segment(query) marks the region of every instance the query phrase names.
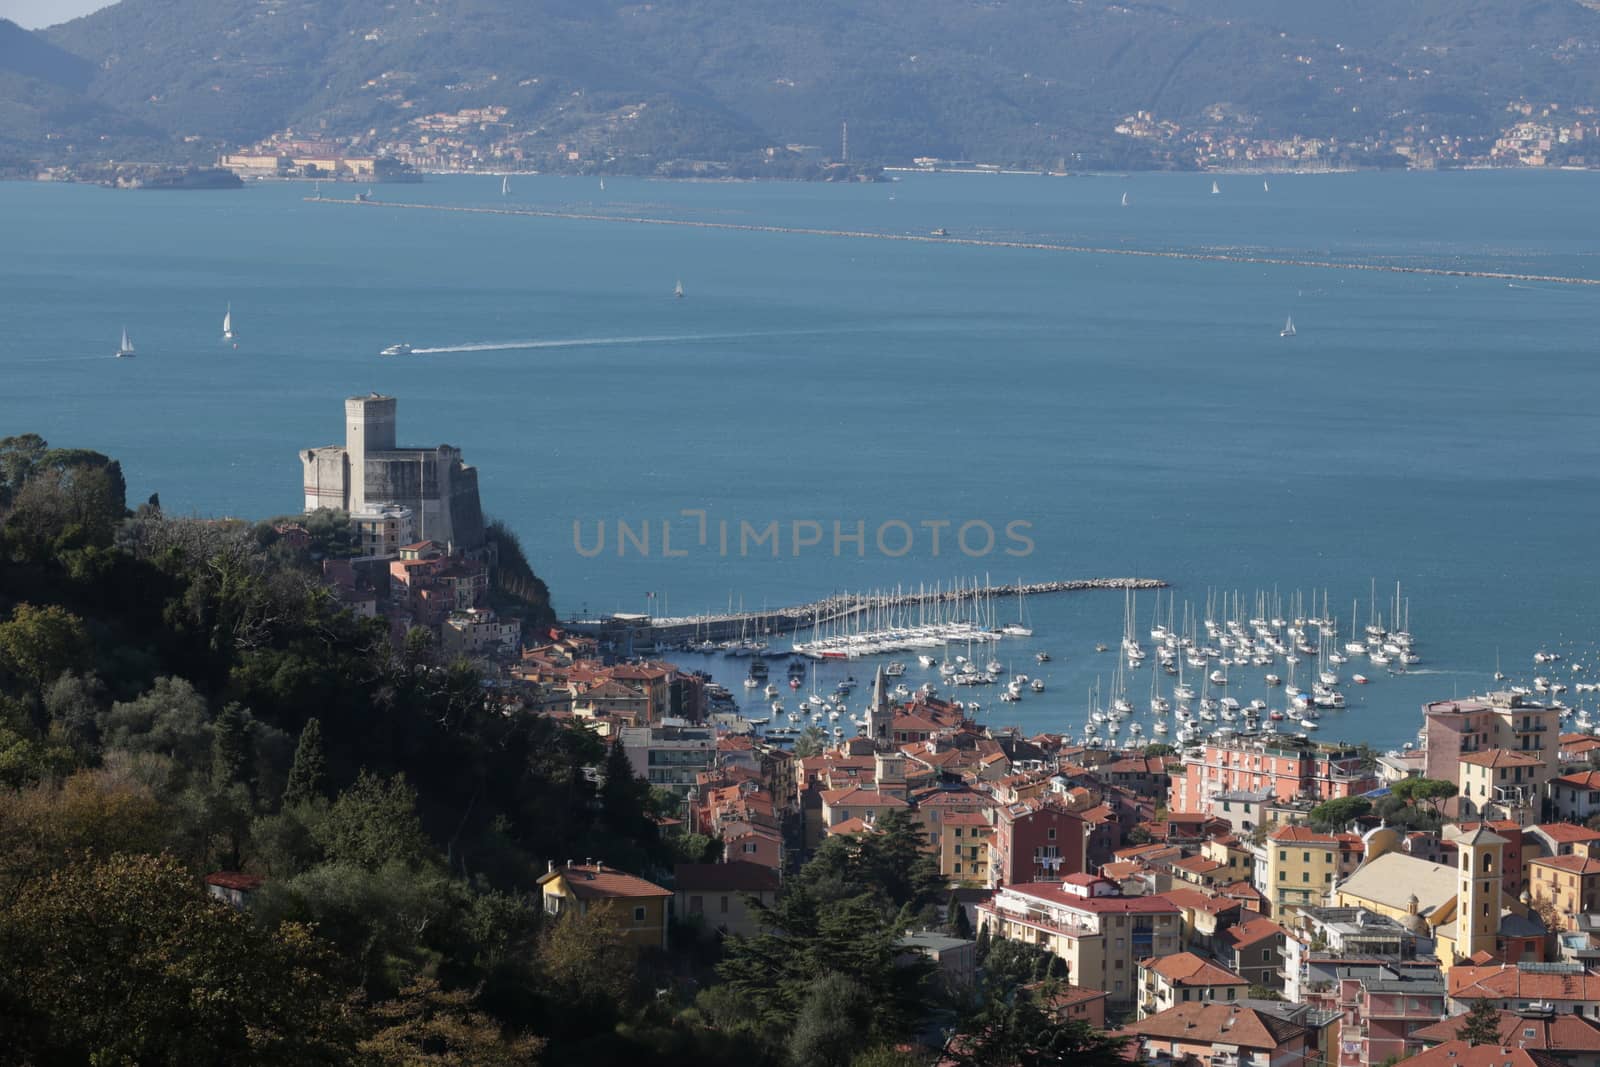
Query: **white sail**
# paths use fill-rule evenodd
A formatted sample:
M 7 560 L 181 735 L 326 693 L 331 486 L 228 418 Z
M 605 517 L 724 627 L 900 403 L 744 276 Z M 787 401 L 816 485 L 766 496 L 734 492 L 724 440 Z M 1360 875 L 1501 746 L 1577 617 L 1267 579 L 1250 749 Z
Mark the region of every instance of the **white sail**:
M 135 350 L 127 331 L 126 326 L 123 326 L 120 344 L 115 357 L 120 358 L 131 357 L 135 355 Z
M 1124 192 L 1121 198 L 1121 206 L 1125 207 L 1129 205 L 1129 199 L 1128 194 Z
M 505 196 L 509 194 L 509 176 L 507 175 L 502 178 L 502 195 Z
M 231 302 L 225 312 L 222 328 L 224 339 L 233 339 L 233 331 L 231 321 Z
M 1218 183 L 1214 180 L 1212 184 L 1211 191 L 1212 195 L 1216 195 L 1220 193 L 1220 189 Z
M 1263 191 L 1270 191 L 1270 187 L 1267 180 L 1263 179 Z
M 674 293 L 675 297 L 681 298 L 686 294 L 681 279 L 676 282 Z
M 1295 336 L 1296 330 L 1291 316 L 1286 318 L 1286 322 L 1280 333 L 1281 337 L 1290 337 Z

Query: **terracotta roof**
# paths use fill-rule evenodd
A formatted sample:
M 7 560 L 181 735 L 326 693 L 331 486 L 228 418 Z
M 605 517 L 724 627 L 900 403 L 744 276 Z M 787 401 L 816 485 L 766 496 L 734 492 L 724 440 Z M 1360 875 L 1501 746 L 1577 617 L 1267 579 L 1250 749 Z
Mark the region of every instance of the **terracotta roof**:
M 1212 895 L 1196 889 L 1182 888 L 1175 888 L 1163 894 L 1177 906 L 1215 914 L 1226 911 L 1238 909 L 1241 905 L 1238 900 L 1223 896 Z
M 1529 754 L 1507 749 L 1493 749 L 1485 751 L 1464 754 L 1459 757 L 1460 763 L 1490 768 L 1521 766 L 1542 766 L 1544 761 Z
M 1502 1043 L 1508 1047 L 1520 1047 L 1537 1050 L 1600 1052 L 1600 1025 L 1576 1014 L 1562 1013 L 1549 1016 L 1523 1016 L 1511 1011 L 1500 1011 L 1498 1032 Z M 1413 1032 L 1411 1038 L 1430 1043 L 1447 1043 L 1458 1039 L 1458 1032 L 1465 1020 L 1465 1014 L 1454 1016 Z
M 1305 826 L 1291 825 L 1280 828 L 1269 836 L 1269 840 L 1282 843 L 1313 844 L 1324 846 L 1332 846 L 1338 844 L 1337 839 L 1331 835 L 1318 833 Z
M 1566 855 L 1554 857 L 1543 857 L 1531 860 L 1528 867 L 1549 867 L 1566 873 L 1582 876 L 1600 875 L 1600 859 L 1592 859 L 1586 856 Z
M 1064 892 L 1059 882 L 1035 882 L 1006 887 L 1011 891 L 1082 911 L 1097 913 L 1147 914 L 1176 913 L 1180 910 L 1162 895 L 1129 897 L 1117 896 L 1083 897 Z
M 1088 887 L 1110 884 L 1108 880 L 1102 877 L 1088 873 L 1079 872 L 1067 875 L 1062 880 L 1063 885 L 1072 885 Z
M 1255 918 L 1223 930 L 1220 936 L 1236 949 L 1241 949 L 1268 939 L 1285 935 L 1286 931 L 1281 925 L 1267 918 Z
M 743 861 L 725 863 L 693 864 L 679 864 L 674 867 L 675 887 L 679 891 L 775 892 L 779 886 L 779 876 L 776 870 L 762 865 Z
M 1600 789 L 1600 771 L 1588 770 L 1589 771 L 1575 772 L 1557 777 L 1552 781 L 1580 789 Z
M 830 806 L 841 806 L 864 805 L 876 807 L 908 807 L 907 802 L 901 799 L 857 786 L 847 788 L 822 791 L 821 796 L 824 803 Z
M 940 815 L 940 821 L 945 825 L 976 826 L 988 827 L 990 825 L 987 816 L 982 812 L 951 811 Z
M 1539 831 L 1555 843 L 1572 843 L 1580 841 L 1600 840 L 1600 831 L 1592 830 L 1582 825 L 1570 823 L 1547 823 L 1528 828 L 1528 831 Z
M 1109 993 L 1104 990 L 1070 985 L 1058 986 L 1057 992 L 1049 999 L 1047 1007 L 1058 1011 L 1109 997 Z
M 852 817 L 825 829 L 825 835 L 830 836 L 844 836 L 857 834 L 876 833 L 875 827 L 858 817 Z
M 1556 973 L 1541 973 L 1523 970 L 1515 966 L 1458 966 L 1450 970 L 1448 976 L 1449 995 L 1456 1000 L 1484 998 L 1540 1000 L 1566 1002 L 1600 1000 L 1600 975 Z
M 1464 1041 L 1454 1040 L 1408 1058 L 1406 1062 L 1413 1067 L 1557 1067 L 1562 1061 L 1546 1053 L 1523 1048 L 1488 1045 L 1473 1046 Z
M 234 891 L 249 892 L 260 888 L 265 880 L 262 876 L 230 871 L 218 871 L 205 876 L 204 880 L 205 884 Z
M 1183 952 L 1142 961 L 1140 966 L 1161 975 L 1176 986 L 1213 986 L 1248 985 L 1247 980 L 1190 952 Z
M 563 879 L 572 895 L 582 900 L 624 898 L 671 897 L 672 892 L 646 880 L 619 870 L 596 864 L 563 866 L 541 877 L 537 882 L 541 887 L 559 877 Z
M 1236 1003 L 1184 1002 L 1143 1020 L 1127 1025 L 1126 1032 L 1144 1037 L 1179 1041 L 1189 1044 L 1223 1043 L 1250 1049 L 1272 1050 L 1305 1033 L 1305 1028 Z

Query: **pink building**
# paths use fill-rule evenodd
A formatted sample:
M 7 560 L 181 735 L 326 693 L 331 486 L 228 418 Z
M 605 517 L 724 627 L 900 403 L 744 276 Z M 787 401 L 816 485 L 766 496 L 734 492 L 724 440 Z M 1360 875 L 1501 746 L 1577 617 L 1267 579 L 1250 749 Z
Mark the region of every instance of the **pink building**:
M 1189 762 L 1171 778 L 1168 807 L 1171 812 L 1211 814 L 1210 800 L 1221 794 L 1268 793 L 1280 800 L 1308 799 L 1316 802 L 1358 795 L 1378 787 L 1375 773 L 1363 769 L 1359 750 L 1323 748 L 1310 743 L 1281 739 L 1274 741 L 1232 741 L 1207 743 L 1200 758 Z

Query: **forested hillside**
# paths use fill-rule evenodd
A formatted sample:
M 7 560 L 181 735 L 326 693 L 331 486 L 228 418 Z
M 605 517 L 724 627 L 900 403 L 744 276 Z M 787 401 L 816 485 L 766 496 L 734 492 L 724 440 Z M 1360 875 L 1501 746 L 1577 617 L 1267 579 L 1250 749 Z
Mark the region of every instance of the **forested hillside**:
M 925 154 L 1023 162 L 1139 162 L 1145 148 L 1112 133 L 1118 118 L 1142 109 L 1190 127 L 1220 113 L 1261 134 L 1354 138 L 1411 123 L 1458 134 L 1486 132 L 1514 99 L 1579 103 L 1600 101 L 1600 14 L 1576 0 L 1345 0 L 1286 5 L 1265 0 L 1169 0 L 1163 3 L 1036 0 L 871 0 L 794 5 L 770 0 L 661 0 L 646 4 L 601 0 L 280 0 L 124 0 L 111 8 L 49 31 L 49 41 L 92 64 L 89 98 L 170 133 L 213 144 L 247 142 L 287 127 L 337 134 L 403 135 L 418 114 L 503 105 L 507 127 L 559 142 L 601 145 L 618 168 L 640 168 L 675 156 L 725 160 L 766 146 L 805 143 L 836 151 L 841 121 L 849 120 L 852 157 L 890 163 Z

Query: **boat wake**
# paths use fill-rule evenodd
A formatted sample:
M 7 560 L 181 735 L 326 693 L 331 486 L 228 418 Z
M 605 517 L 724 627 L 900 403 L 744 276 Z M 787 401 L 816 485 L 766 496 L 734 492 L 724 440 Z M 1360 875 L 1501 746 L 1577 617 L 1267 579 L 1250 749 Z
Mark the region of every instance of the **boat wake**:
M 413 348 L 411 354 L 416 355 L 568 348 L 697 342 L 701 341 L 732 340 L 776 336 L 791 336 L 788 332 L 780 334 L 771 332 L 743 332 L 739 333 L 709 333 L 528 340 L 501 342 L 479 342 L 456 345 Z

